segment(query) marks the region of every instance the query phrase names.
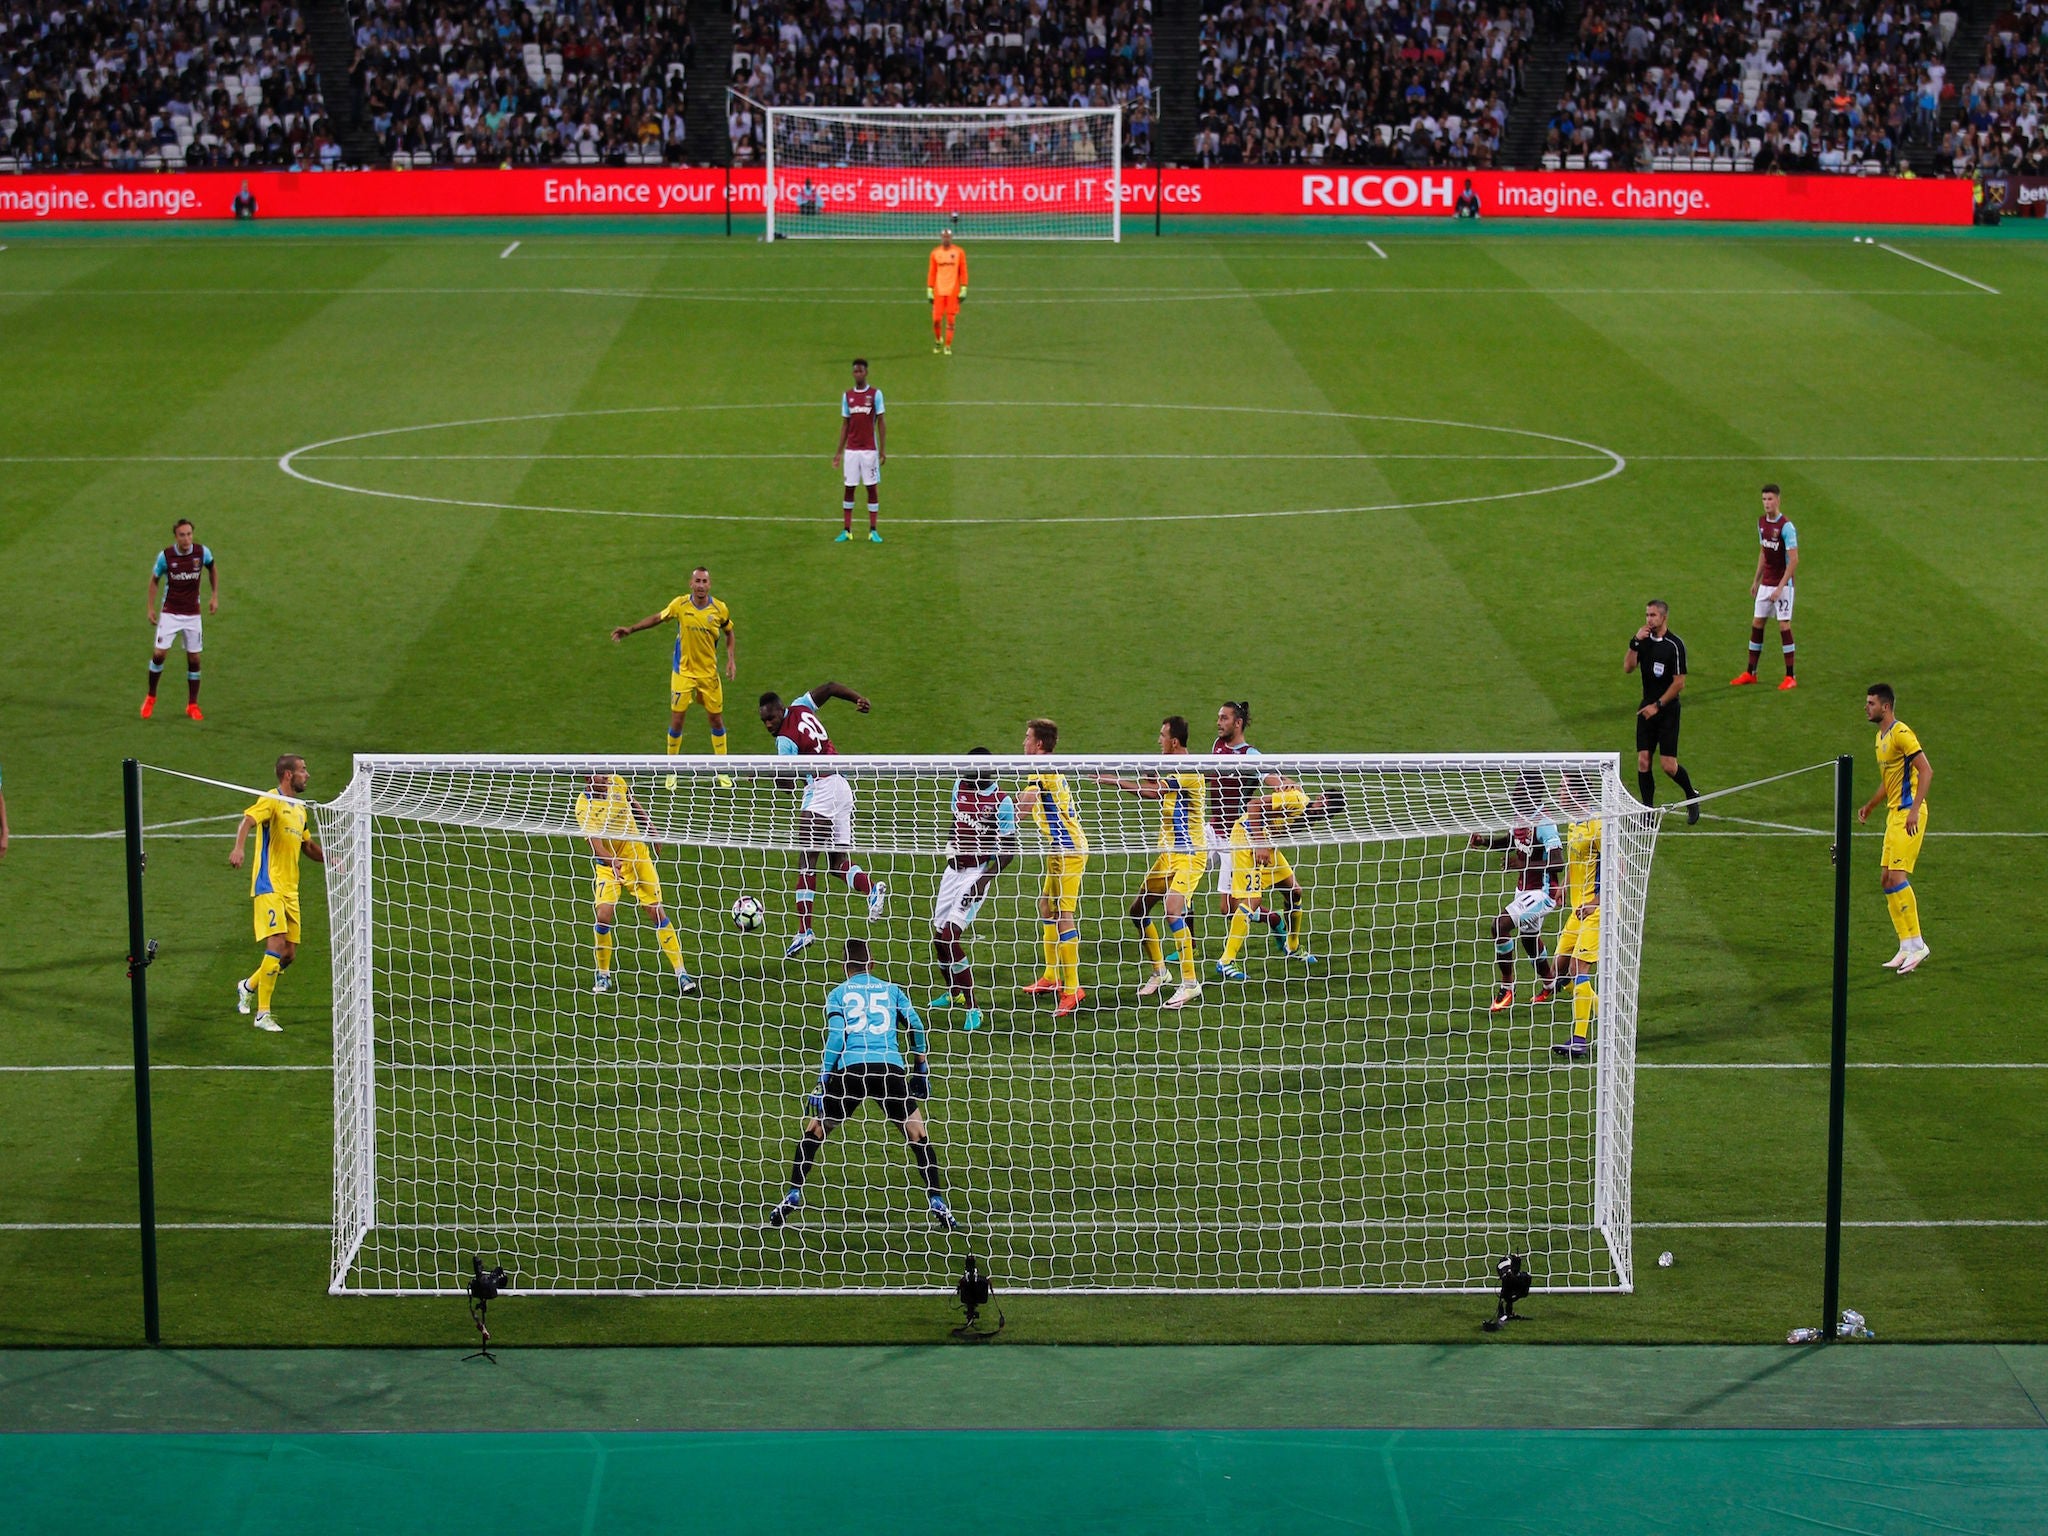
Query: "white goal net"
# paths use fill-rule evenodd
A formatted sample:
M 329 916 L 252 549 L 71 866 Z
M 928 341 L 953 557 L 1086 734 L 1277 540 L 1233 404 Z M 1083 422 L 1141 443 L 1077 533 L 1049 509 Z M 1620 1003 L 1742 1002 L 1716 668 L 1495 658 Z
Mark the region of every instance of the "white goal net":
M 1116 240 L 1120 237 L 1121 109 L 876 109 L 764 107 L 767 238 L 934 238 L 944 227 L 964 243 L 989 239 Z
M 975 1254 L 1006 1288 L 1051 1291 L 1492 1290 L 1494 1260 L 1521 1251 L 1544 1289 L 1631 1289 L 1630 1183 L 1637 971 L 1655 821 L 1622 788 L 1613 756 L 830 758 L 852 800 L 848 845 L 801 817 L 790 759 L 357 757 L 353 781 L 320 818 L 329 853 L 336 967 L 334 1291 L 387 1294 L 460 1292 L 473 1254 L 504 1264 L 525 1293 L 931 1291 Z M 815 1152 L 800 1205 L 779 1228 L 763 1219 L 785 1194 L 827 1044 L 826 999 L 854 937 L 916 1004 L 927 1041 L 930 1169 L 958 1230 L 935 1220 L 919 1160 L 879 1102 L 852 1111 Z M 991 874 L 952 951 L 935 941 L 935 903 L 962 886 Z M 1597 890 L 1597 939 L 1578 926 L 1579 967 L 1552 963 L 1574 900 Z M 1159 949 L 1131 918 L 1166 838 L 1173 845 L 1152 888 L 1186 892 L 1149 910 Z M 815 861 L 814 944 L 793 957 L 805 863 Z M 1086 839 L 1084 868 L 1058 846 L 1072 823 Z M 742 897 L 760 904 L 761 928 L 735 921 Z M 1183 939 L 1200 995 L 1183 996 Z M 1588 1048 L 1571 1049 L 1576 999 Z M 1086 996 L 1056 1016 L 1073 979 Z

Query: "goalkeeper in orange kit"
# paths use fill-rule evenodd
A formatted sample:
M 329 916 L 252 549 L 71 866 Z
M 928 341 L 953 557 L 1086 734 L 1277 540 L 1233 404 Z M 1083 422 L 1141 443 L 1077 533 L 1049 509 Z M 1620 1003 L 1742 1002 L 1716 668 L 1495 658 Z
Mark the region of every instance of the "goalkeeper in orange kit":
M 929 254 L 926 292 L 932 301 L 933 352 L 951 354 L 954 329 L 961 301 L 965 296 L 968 278 L 967 262 L 964 250 L 953 243 L 950 230 L 942 230 L 938 244 Z

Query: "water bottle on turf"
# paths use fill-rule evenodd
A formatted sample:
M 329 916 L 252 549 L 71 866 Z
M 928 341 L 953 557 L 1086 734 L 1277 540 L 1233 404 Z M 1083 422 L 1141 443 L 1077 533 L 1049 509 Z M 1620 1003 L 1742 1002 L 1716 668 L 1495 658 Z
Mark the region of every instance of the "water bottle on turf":
M 1787 1344 L 1805 1344 L 1819 1341 L 1822 1331 L 1816 1327 L 1808 1326 L 1792 1329 L 1787 1336 Z

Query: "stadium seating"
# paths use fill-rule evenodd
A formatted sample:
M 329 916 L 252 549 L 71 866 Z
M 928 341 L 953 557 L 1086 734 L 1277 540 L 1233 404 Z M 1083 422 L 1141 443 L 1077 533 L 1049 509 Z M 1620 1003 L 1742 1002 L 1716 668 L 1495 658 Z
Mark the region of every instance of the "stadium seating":
M 275 0 L 156 0 L 145 10 L 113 0 L 85 0 L 61 7 L 6 0 L 6 69 L 0 72 L 0 171 L 64 168 L 173 169 L 185 166 L 326 166 L 338 163 L 342 152 L 329 131 L 320 87 L 299 13 Z
M 1314 0 L 1298 5 L 1220 0 L 1203 18 L 1197 157 L 1205 165 L 1333 164 L 1492 165 L 1536 22 L 1528 5 L 1431 6 L 1426 0 Z
M 1142 160 L 1150 150 L 1152 105 L 1152 27 L 1149 0 L 1112 0 L 1084 5 L 1077 0 L 1011 0 L 983 5 L 953 0 L 742 0 L 735 9 L 732 81 L 739 93 L 762 105 L 982 107 L 1122 106 L 1125 110 L 1125 154 Z M 731 115 L 734 160 L 745 164 L 761 155 L 761 121 L 742 109 Z
M 1975 76 L 1961 83 L 1957 116 L 1937 147 L 1933 168 L 1942 173 L 2001 172 L 2048 176 L 2048 113 L 2048 0 L 2028 0 L 2025 4 L 2007 6 L 1993 19 L 1986 41 L 1984 62 Z
M 515 0 L 349 0 L 357 50 L 354 79 L 362 119 L 371 128 L 390 163 L 401 166 L 567 163 L 627 165 L 681 161 L 684 154 L 684 99 L 692 41 L 682 3 L 648 0 L 531 9 Z
M 1584 10 L 1564 92 L 1550 123 L 1544 163 L 1551 168 L 1817 171 L 1870 174 L 1894 169 L 1909 146 L 1930 144 L 1945 89 L 1943 51 L 1956 28 L 1957 16 L 1893 0 L 1858 0 L 1821 6 L 1773 0 L 1725 9 L 1659 0 L 1596 0 Z

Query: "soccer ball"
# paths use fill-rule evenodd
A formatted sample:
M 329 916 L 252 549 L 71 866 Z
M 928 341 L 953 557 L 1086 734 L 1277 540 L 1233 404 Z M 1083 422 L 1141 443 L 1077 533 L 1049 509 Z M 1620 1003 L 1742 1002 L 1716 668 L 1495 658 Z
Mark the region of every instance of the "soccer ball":
M 763 905 L 753 896 L 742 896 L 733 903 L 731 915 L 735 928 L 744 933 L 757 933 L 764 929 L 766 920 Z

